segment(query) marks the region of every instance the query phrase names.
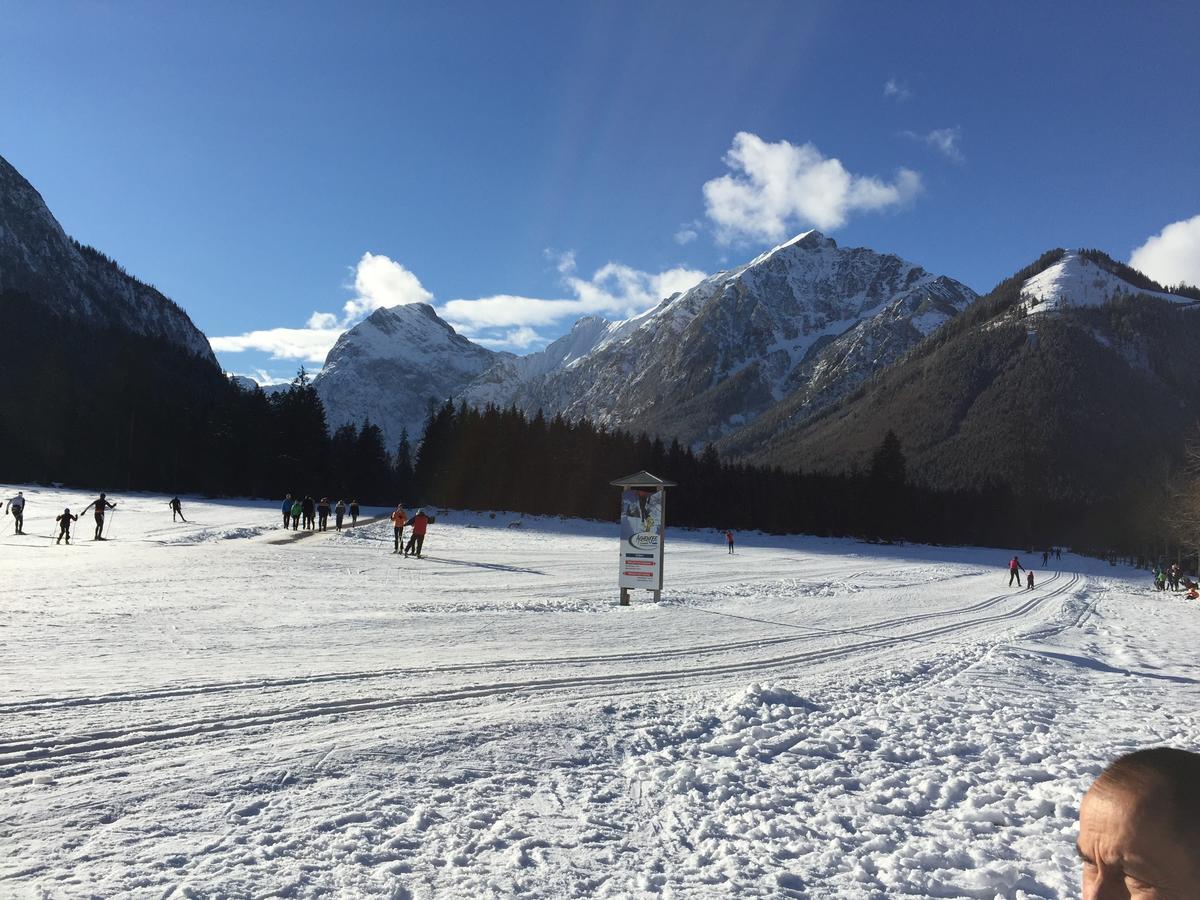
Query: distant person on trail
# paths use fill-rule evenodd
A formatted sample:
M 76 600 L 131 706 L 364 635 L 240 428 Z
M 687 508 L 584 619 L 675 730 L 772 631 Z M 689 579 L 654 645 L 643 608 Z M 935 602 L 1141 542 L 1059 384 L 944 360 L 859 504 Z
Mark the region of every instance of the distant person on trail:
M 330 514 L 330 503 L 327 497 L 322 497 L 318 505 L 319 525 L 318 527 L 320 531 L 326 531 L 328 519 Z
M 104 540 L 103 535 L 105 513 L 107 509 L 115 509 L 115 504 L 111 503 L 106 500 L 106 494 L 102 492 L 97 500 L 91 502 L 81 510 L 81 514 L 94 507 L 95 531 L 93 540 Z
M 293 530 L 298 530 L 300 526 L 300 522 L 303 510 L 302 501 L 296 498 L 291 505 L 291 526 Z
M 1013 586 L 1014 581 L 1019 588 L 1021 580 L 1019 573 L 1024 570 L 1019 561 L 1018 557 L 1014 555 L 1009 564 L 1010 578 L 1009 583 L 1009 587 Z
M 1080 802 L 1077 853 L 1081 863 L 1081 897 L 1085 900 L 1112 898 L 1200 898 L 1200 826 L 1194 813 L 1200 808 L 1200 754 L 1181 749 L 1158 747 L 1140 750 L 1117 759 L 1097 778 Z
M 349 510 L 351 518 L 351 524 L 356 525 L 360 512 L 360 508 L 357 500 L 353 500 L 349 506 Z
M 283 517 L 283 527 L 287 528 L 291 522 L 293 502 L 292 495 L 288 493 L 282 503 L 281 509 Z
M 11 512 L 15 521 L 15 534 L 24 534 L 23 529 L 23 514 L 26 502 L 22 492 L 19 491 L 15 497 L 9 499 L 6 504 L 6 513 Z
M 1035 583 L 1034 572 L 1031 570 L 1026 570 L 1027 580 L 1027 590 L 1034 590 Z
M 419 508 L 411 521 L 411 535 L 403 556 L 415 555 L 417 558 L 421 558 L 423 542 L 429 522 L 429 517 Z
M 186 523 L 187 521 L 182 512 L 181 502 L 177 495 L 167 502 L 173 511 L 173 522 L 176 522 L 176 515 L 181 520 Z
M 402 535 L 403 529 L 407 522 L 407 515 L 401 504 L 397 504 L 395 510 L 391 513 L 390 517 L 393 524 L 394 536 L 394 553 L 398 553 L 401 551 Z
M 1062 552 L 1061 548 L 1057 547 L 1055 548 L 1056 560 L 1060 561 Z
M 734 536 L 732 531 L 727 529 L 724 533 L 727 545 L 728 553 L 733 555 L 734 551 Z
M 60 530 L 56 544 L 60 543 L 65 539 L 67 545 L 70 545 L 70 531 L 71 523 L 78 520 L 78 516 L 72 515 L 70 509 L 66 508 L 64 513 L 56 517 L 56 521 L 60 526 Z
M 346 506 L 343 500 L 339 499 L 334 507 L 335 521 L 335 526 L 337 531 L 341 531 L 346 510 Z
M 302 501 L 303 523 L 303 527 L 308 530 L 312 530 L 315 526 L 315 501 L 310 495 L 306 495 Z
M 1043 565 L 1044 567 L 1048 564 L 1049 558 L 1049 554 L 1050 556 L 1049 550 L 1043 551 Z

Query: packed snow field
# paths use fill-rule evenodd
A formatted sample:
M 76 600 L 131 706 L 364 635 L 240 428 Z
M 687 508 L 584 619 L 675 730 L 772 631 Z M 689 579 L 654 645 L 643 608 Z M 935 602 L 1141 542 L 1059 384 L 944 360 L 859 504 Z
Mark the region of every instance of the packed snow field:
M 616 605 L 617 525 L 546 519 L 442 511 L 419 560 L 391 555 L 391 523 L 373 517 L 340 534 L 284 531 L 275 503 L 183 501 L 189 524 L 173 524 L 165 496 L 119 495 L 107 542 L 92 542 L 89 514 L 70 547 L 53 544 L 53 514 L 94 499 L 79 492 L 27 488 L 26 537 L 15 536 L 6 517 L 0 542 L 0 896 L 291 897 L 1069 897 L 1078 894 L 1073 844 L 1078 800 L 1091 779 L 1117 754 L 1148 745 L 1200 746 L 1200 604 L 1150 590 L 1144 574 L 1067 554 L 1028 591 L 1007 588 L 1004 550 L 869 546 L 854 541 L 742 534 L 732 557 L 716 532 L 668 532 L 665 593 L 657 605 L 642 591 L 626 609 Z

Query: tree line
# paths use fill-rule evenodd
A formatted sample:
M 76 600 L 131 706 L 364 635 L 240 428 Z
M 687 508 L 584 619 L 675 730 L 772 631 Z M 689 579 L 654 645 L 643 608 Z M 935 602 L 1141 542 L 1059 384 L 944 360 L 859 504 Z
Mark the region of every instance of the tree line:
M 1031 546 L 1059 543 L 1120 548 L 1170 540 L 1174 533 L 1162 519 L 1172 473 L 1163 473 L 1163 492 L 1098 506 L 1028 497 L 1004 482 L 968 490 L 935 490 L 911 481 L 899 440 L 889 432 L 867 465 L 837 475 L 723 461 L 711 445 L 695 451 L 679 442 L 555 416 L 445 402 L 431 404 L 424 432 L 386 448 L 381 430 L 369 421 L 329 431 L 323 406 L 303 369 L 285 391 L 241 390 L 210 363 L 159 339 L 96 328 L 51 314 L 21 295 L 0 293 L 0 317 L 9 345 L 25 352 L 0 356 L 0 481 L 71 484 L 93 488 L 272 498 L 304 492 L 376 505 L 404 504 L 616 519 L 619 493 L 608 482 L 643 468 L 680 484 L 669 496 L 669 521 L 675 525 L 950 543 Z

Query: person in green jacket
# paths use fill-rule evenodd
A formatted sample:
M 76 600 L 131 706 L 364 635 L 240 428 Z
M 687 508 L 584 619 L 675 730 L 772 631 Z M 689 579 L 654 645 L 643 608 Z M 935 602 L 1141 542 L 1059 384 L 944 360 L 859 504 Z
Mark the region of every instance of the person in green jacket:
M 303 508 L 301 501 L 297 499 L 293 503 L 291 511 L 292 519 L 292 529 L 298 529 L 300 524 L 300 519 L 302 514 Z

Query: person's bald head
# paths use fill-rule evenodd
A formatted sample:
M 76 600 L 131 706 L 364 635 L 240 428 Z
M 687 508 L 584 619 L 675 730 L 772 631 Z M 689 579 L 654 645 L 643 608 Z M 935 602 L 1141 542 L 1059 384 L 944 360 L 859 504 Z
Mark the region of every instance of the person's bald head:
M 1083 897 L 1087 900 L 1110 898 L 1200 898 L 1200 754 L 1168 748 L 1157 748 L 1126 755 L 1108 767 L 1087 792 L 1081 805 L 1078 851 L 1083 863 Z

